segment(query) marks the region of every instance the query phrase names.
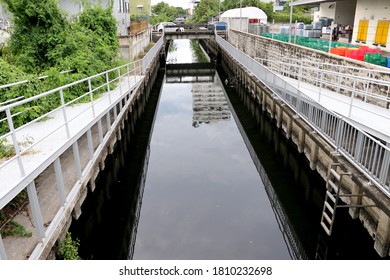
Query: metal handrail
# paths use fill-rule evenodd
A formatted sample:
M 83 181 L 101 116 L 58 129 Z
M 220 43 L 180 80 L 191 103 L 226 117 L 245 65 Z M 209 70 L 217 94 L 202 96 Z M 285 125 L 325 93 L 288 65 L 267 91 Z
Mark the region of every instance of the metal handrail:
M 369 69 L 360 67 L 348 66 L 350 65 L 335 64 L 323 62 L 304 59 L 298 59 L 289 57 L 288 59 L 282 59 L 284 58 L 279 56 L 278 59 L 273 59 L 257 58 L 266 61 L 278 61 L 290 62 L 294 61 L 298 63 L 306 63 L 310 65 L 318 65 L 317 69 L 321 67 L 319 66 L 326 67 L 335 68 L 339 71 L 337 72 L 349 70 L 355 71 L 356 70 L 360 73 L 366 73 L 367 78 L 372 76 L 372 74 L 383 74 L 390 75 L 390 70 L 386 71 L 377 69 Z
M 122 77 L 129 76 L 130 71 L 135 71 L 135 75 L 138 71 L 138 76 L 141 76 L 141 61 L 135 61 L 103 72 L 71 83 L 25 99 L 0 107 L 0 112 L 6 112 L 6 120 L 8 121 L 9 131 L 0 137 L 0 141 L 4 139 L 10 140 L 11 137 L 13 147 L 15 151 L 15 156 L 6 161 L 0 165 L 0 169 L 4 167 L 16 159 L 18 160 L 19 164 L 20 173 L 23 178 L 24 174 L 24 169 L 21 157 L 21 153 L 31 150 L 40 142 L 55 132 L 65 127 L 70 138 L 68 130 L 69 132 L 68 123 L 74 118 L 69 118 L 65 109 L 66 107 L 71 105 L 81 99 L 89 96 L 91 102 L 89 107 L 85 109 L 82 113 L 90 108 L 94 109 L 96 98 L 93 97 L 93 93 L 98 89 L 106 86 L 109 93 L 111 84 L 117 81 Z M 17 128 L 16 129 L 12 118 L 18 114 L 11 114 L 11 109 L 40 99 L 53 94 L 58 95 L 59 93 L 62 104 L 58 107 L 35 119 Z M 16 136 L 18 132 L 52 114 L 61 110 L 63 111 L 64 117 L 64 121 L 61 126 L 43 136 L 32 144 L 22 148 Z M 63 91 L 77 85 L 84 83 L 84 82 L 88 82 L 89 86 L 89 90 L 83 94 L 65 103 Z M 94 89 L 92 87 L 92 80 L 98 77 L 106 77 L 106 82 Z M 118 77 L 111 80 L 109 78 L 109 73 L 118 73 Z M 125 74 L 120 74 L 121 69 L 125 69 Z M 110 96 L 109 95 L 110 103 L 111 101 Z
M 0 89 L 9 88 L 13 86 L 14 86 L 27 83 L 31 81 L 29 80 L 22 80 L 24 81 L 20 81 L 8 84 L 2 85 L 0 85 Z M 65 70 L 67 71 L 63 71 L 58 74 L 64 74 L 73 72 L 75 70 Z M 38 77 L 39 80 L 41 80 L 49 77 L 49 75 L 46 75 Z
M 164 43 L 164 39 L 162 38 L 160 38 L 156 43 L 149 51 L 142 60 L 142 73 L 145 73 L 146 69 L 150 66 L 150 64 L 153 59 L 157 54 L 157 52 L 159 52 Z
M 307 96 L 296 87 L 286 81 L 279 75 L 273 72 L 251 57 L 236 48 L 228 42 L 219 36 L 216 36 L 217 44 L 222 48 L 265 84 L 277 97 L 281 99 L 318 133 L 356 168 L 366 176 L 368 180 L 378 187 L 384 194 L 390 197 L 390 183 L 388 179 L 390 166 L 390 148 L 353 125 L 344 118 L 335 113 L 328 110 Z M 275 90 L 277 88 L 284 90 Z
M 373 78 L 363 77 L 312 67 L 272 60 L 267 60 L 267 67 L 278 72 L 279 73 L 284 76 L 291 77 L 296 80 L 315 85 L 318 91 L 311 89 L 309 90 L 319 94 L 318 97 L 318 102 L 321 98 L 321 89 L 329 89 L 339 93 L 342 89 L 352 100 L 348 103 L 351 107 L 355 98 L 365 102 L 376 101 L 378 105 L 380 102 L 384 103 L 384 107 L 386 107 L 387 102 L 390 102 L 389 92 L 390 94 L 390 82 Z M 279 64 L 283 66 L 283 68 L 287 68 L 287 71 L 280 70 L 280 67 L 273 67 Z M 298 83 L 298 89 L 304 88 L 303 83 Z M 304 72 L 312 74 L 310 77 L 305 77 Z M 260 61 L 263 65 L 263 59 L 255 58 L 256 61 Z M 381 90 L 387 92 L 387 96 L 380 93 Z M 348 80 L 349 84 L 347 82 L 341 83 Z M 377 92 L 373 92 L 375 88 Z M 349 114 L 352 113 L 350 109 Z

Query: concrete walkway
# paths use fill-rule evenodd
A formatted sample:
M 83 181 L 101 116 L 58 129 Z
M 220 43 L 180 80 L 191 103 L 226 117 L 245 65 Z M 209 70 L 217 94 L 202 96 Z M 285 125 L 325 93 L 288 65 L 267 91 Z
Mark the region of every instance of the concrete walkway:
M 318 93 L 318 87 L 304 82 L 299 82 L 299 88 L 303 93 L 322 105 L 327 109 L 340 115 L 362 130 L 389 143 L 390 143 L 390 110 L 385 108 L 368 103 L 356 98 L 354 98 L 352 102 L 350 97 L 322 88 L 321 90 L 321 94 Z M 298 80 L 281 76 L 285 80 L 292 85 L 298 88 Z
M 115 89 L 107 93 L 102 94 L 94 103 L 82 103 L 66 107 L 66 113 L 68 121 L 69 137 L 68 137 L 62 109 L 57 110 L 50 114 L 46 121 L 36 122 L 24 127 L 17 132 L 18 139 L 33 139 L 34 143 L 27 151 L 23 152 L 21 156 L 26 176 L 21 176 L 17 160 L 13 159 L 0 166 L 0 208 L 7 204 L 20 190 L 24 189 L 29 182 L 35 180 L 40 208 L 46 233 L 52 233 L 54 229 L 51 223 L 61 207 L 61 204 L 52 162 L 68 143 L 70 138 L 78 136 L 90 124 L 103 116 L 105 111 L 122 97 L 124 93 L 136 88 L 144 76 L 133 76 L 129 78 L 122 78 Z M 36 248 L 40 246 L 30 207 L 26 204 L 13 219 L 24 227 L 27 231 L 32 233 L 32 237 L 17 237 L 11 236 L 3 238 L 3 242 L 8 259 L 21 260 L 28 259 Z M 71 147 L 61 155 L 61 162 L 65 186 L 65 196 L 69 195 L 78 179 Z M 90 159 L 86 136 L 79 140 L 81 168 L 85 167 Z M 94 151 L 99 144 L 99 134 L 96 128 L 92 133 Z M 106 125 L 102 130 L 107 131 Z M 38 179 L 34 179 L 41 174 Z

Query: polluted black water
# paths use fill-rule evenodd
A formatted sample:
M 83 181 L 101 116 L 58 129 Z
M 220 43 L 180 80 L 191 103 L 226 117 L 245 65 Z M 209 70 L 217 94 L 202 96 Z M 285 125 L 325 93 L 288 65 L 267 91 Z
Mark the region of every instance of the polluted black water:
M 70 229 L 73 237 L 80 239 L 80 256 L 85 259 L 256 259 L 379 259 L 373 248 L 373 242 L 357 221 L 352 221 L 346 212 L 340 211 L 332 239 L 324 238 L 319 223 L 323 202 L 325 184 L 318 174 L 310 170 L 306 161 L 260 109 L 246 97 L 242 89 L 224 87 L 223 81 L 229 76 L 219 71 L 189 71 L 197 68 L 198 52 L 189 40 L 177 40 L 172 42 L 167 59 L 168 64 L 195 64 L 187 69 L 189 74 L 174 72 L 160 74 L 144 114 L 134 129 L 134 134 L 126 135 L 117 145 L 114 153 L 108 158 L 105 170 L 98 176 L 95 191 L 89 195 L 82 209 L 83 213 L 79 220 L 73 222 Z

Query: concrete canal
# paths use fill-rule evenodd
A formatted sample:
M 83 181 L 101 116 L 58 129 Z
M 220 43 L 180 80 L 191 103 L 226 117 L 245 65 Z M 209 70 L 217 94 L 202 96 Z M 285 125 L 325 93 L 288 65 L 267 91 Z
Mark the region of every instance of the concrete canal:
M 173 74 L 167 75 L 161 71 L 142 116 L 135 126 L 130 115 L 125 128 L 127 132 L 117 144 L 114 153 L 107 158 L 104 169 L 96 180 L 96 189 L 87 198 L 82 207 L 82 216 L 69 227 L 73 237 L 80 240 L 80 254 L 83 259 L 324 259 L 380 259 L 373 247 L 373 240 L 357 221 L 353 221 L 346 211 L 340 210 L 332 239 L 325 238 L 319 223 L 324 200 L 325 184 L 318 174 L 310 170 L 306 160 L 268 117 L 244 93 L 243 89 L 231 87 L 224 82 L 235 78 L 219 69 L 213 73 L 185 75 Z M 197 54 L 189 40 L 175 40 L 171 45 L 167 58 L 167 64 L 199 62 Z

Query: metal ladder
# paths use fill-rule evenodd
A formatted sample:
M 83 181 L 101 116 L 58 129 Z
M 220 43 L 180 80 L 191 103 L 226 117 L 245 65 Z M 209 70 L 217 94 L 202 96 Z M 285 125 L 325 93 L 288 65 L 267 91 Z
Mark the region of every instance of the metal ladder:
M 326 189 L 326 193 L 323 210 L 320 223 L 323 228 L 328 236 L 331 236 L 333 228 L 336 212 L 337 208 L 358 208 L 373 207 L 377 207 L 375 204 L 367 205 L 356 204 L 344 205 L 339 204 L 340 197 L 362 197 L 367 196 L 363 193 L 359 194 L 340 194 L 341 184 L 342 180 L 344 176 L 351 176 L 351 173 L 337 173 L 335 168 L 341 164 L 339 163 L 332 163 L 329 169 L 327 176 Z
M 331 236 L 335 219 L 336 211 L 338 207 L 340 207 L 339 203 L 341 183 L 344 175 L 350 176 L 350 173 L 342 173 L 338 174 L 335 169 L 339 164 L 335 163 L 332 163 L 329 170 L 327 175 L 326 190 L 326 194 L 320 223 L 323 228 L 328 236 Z

